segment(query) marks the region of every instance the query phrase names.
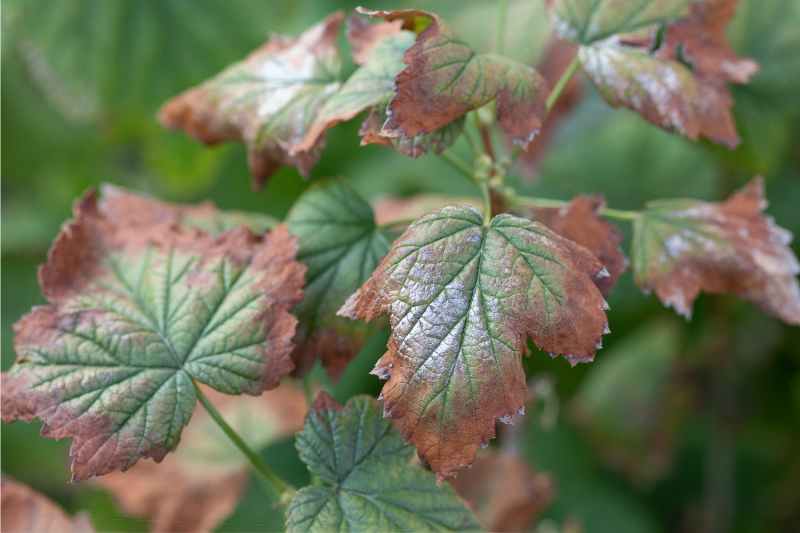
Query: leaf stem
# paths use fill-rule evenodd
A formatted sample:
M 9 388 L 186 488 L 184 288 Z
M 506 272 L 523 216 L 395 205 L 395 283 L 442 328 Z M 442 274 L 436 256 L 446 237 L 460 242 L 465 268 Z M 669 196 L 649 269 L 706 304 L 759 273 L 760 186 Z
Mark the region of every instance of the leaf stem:
M 546 110 L 549 112 L 554 106 L 567 84 L 580 66 L 580 61 L 577 53 L 555 85 L 546 101 Z
M 483 201 L 483 205 L 484 225 L 488 226 L 492 218 L 491 196 L 488 182 L 482 180 L 479 184 Z
M 231 441 L 243 454 L 248 460 L 255 471 L 259 476 L 261 480 L 266 482 L 277 495 L 279 499 L 282 503 L 286 503 L 295 490 L 293 487 L 281 479 L 263 460 L 260 456 L 247 445 L 241 437 L 224 419 L 221 414 L 205 395 L 194 380 L 192 381 L 198 398 L 203 406 L 214 421 Z
M 506 37 L 505 39 L 507 17 L 508 13 L 508 0 L 500 0 L 498 4 L 497 33 L 496 38 L 496 52 L 501 55 L 504 54 Z
M 509 199 L 512 205 L 522 205 L 543 208 L 556 208 L 566 206 L 570 202 L 561 200 L 535 197 L 530 197 L 515 195 Z M 603 207 L 597 212 L 602 216 L 613 219 L 628 221 L 634 221 L 640 217 L 640 211 L 622 210 Z

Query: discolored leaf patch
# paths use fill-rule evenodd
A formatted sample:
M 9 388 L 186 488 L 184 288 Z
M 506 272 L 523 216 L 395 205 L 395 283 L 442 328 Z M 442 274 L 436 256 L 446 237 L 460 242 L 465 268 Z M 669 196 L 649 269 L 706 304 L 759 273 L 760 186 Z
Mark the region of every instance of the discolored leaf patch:
M 255 185 L 260 185 L 282 165 L 294 166 L 306 176 L 320 155 L 322 139 L 298 149 L 323 104 L 340 88 L 339 73 L 341 61 L 336 39 L 344 14 L 338 11 L 294 39 L 276 35 L 240 62 L 230 66 L 213 78 L 177 96 L 165 104 L 159 112 L 159 119 L 166 127 L 180 129 L 202 142 L 211 145 L 230 140 L 242 140 L 247 146 L 249 164 Z
M 509 215 L 498 215 L 485 227 L 480 212 L 468 207 L 447 207 L 415 221 L 396 242 L 368 281 L 347 302 L 339 312 L 343 316 L 368 320 L 387 313 L 392 330 L 387 352 L 378 362 L 372 373 L 388 381 L 381 392 L 386 416 L 394 419 L 404 436 L 415 444 L 421 456 L 442 478 L 473 462 L 479 446 L 494 436 L 496 419 L 513 417 L 525 404 L 526 388 L 521 359 L 528 335 L 543 351 L 564 355 L 573 363 L 592 360 L 607 325 L 604 300 L 594 281 L 604 268 L 590 252 L 535 222 Z
M 247 478 L 247 461 L 240 451 L 234 447 L 204 410 L 195 415 L 184 431 L 181 447 L 158 465 L 149 462 L 138 464 L 125 473 L 116 472 L 100 478 L 99 483 L 110 491 L 128 513 L 151 520 L 151 530 L 156 532 L 211 531 L 233 511 L 245 489 Z M 220 394 L 206 387 L 204 393 L 215 405 L 224 417 L 252 448 L 260 449 L 301 429 L 306 408 L 302 391 L 289 384 L 283 384 L 277 389 L 265 393 L 259 397 L 234 397 Z
M 314 186 L 298 199 L 287 218 L 287 225 L 291 233 L 298 238 L 298 259 L 307 266 L 305 296 L 294 310 L 299 320 L 293 356 L 299 372 L 308 371 L 318 357 L 334 378 L 338 377 L 361 347 L 369 330 L 368 326 L 336 316 L 337 311 L 350 295 L 366 280 L 389 249 L 392 237 L 389 233 L 376 225 L 371 207 L 360 195 L 341 180 L 331 180 Z
M 290 357 L 296 320 L 288 311 L 301 298 L 304 267 L 295 261 L 296 241 L 283 226 L 259 238 L 243 227 L 214 236 L 176 223 L 172 216 L 151 218 L 135 210 L 112 211 L 91 192 L 75 205 L 75 218 L 64 226 L 39 273 L 40 285 L 49 304 L 35 308 L 14 326 L 17 363 L 3 375 L 3 420 L 40 418 L 44 423 L 42 434 L 53 439 L 72 438 L 71 465 L 74 480 L 129 468 L 144 456 L 160 460 L 177 445 L 183 427 L 188 423 L 196 401 L 193 381 L 204 383 L 225 394 L 257 394 L 274 387 L 294 366 Z M 112 194 L 109 205 L 122 200 Z M 153 206 L 154 213 L 164 206 Z
M 471 531 L 480 529 L 475 518 L 449 485 L 437 486 L 435 476 L 412 462 L 414 450 L 389 423 L 381 417 L 378 405 L 371 397 L 354 397 L 343 408 L 322 392 L 307 419 L 303 431 L 297 435 L 296 445 L 301 458 L 306 463 L 313 478 L 312 484 L 299 490 L 293 498 L 287 511 L 286 524 L 288 532 L 367 531 Z
M 382 18 L 390 22 L 401 20 L 404 28 L 417 33 L 416 41 L 406 52 L 404 58 L 405 68 L 395 77 L 395 93 L 388 106 L 387 119 L 381 131 L 384 136 L 410 139 L 423 134 L 430 134 L 461 118 L 468 112 L 496 100 L 499 124 L 515 144 L 526 147 L 540 129 L 545 112 L 545 101 L 548 91 L 546 82 L 533 68 L 495 54 L 480 54 L 458 39 L 437 15 L 420 10 L 372 11 L 359 8 L 361 13 Z
M 74 517 L 70 517 L 54 503 L 43 495 L 24 485 L 6 476 L 2 476 L 1 500 L 2 528 L 5 533 L 90 533 L 94 530 L 87 516 L 80 514 Z
M 733 101 L 726 83 L 746 83 L 759 67 L 754 61 L 737 57 L 726 40 L 725 29 L 735 10 L 736 0 L 708 0 L 693 2 L 686 0 L 613 1 L 558 0 L 554 8 L 557 25 L 564 36 L 581 44 L 579 54 L 583 68 L 606 100 L 613 106 L 623 106 L 638 112 L 643 118 L 667 130 L 677 132 L 693 139 L 703 137 L 732 148 L 740 142 L 731 112 Z
M 800 265 L 789 247 L 791 234 L 762 213 L 766 206 L 761 178 L 757 178 L 721 204 L 692 200 L 664 200 L 649 203 L 634 227 L 633 268 L 637 284 L 645 290 L 653 290 L 662 302 L 688 318 L 691 314 L 692 303 L 701 291 L 712 293 L 733 293 L 755 303 L 768 312 L 791 324 L 800 324 L 800 287 L 796 278 Z
M 580 196 L 575 198 L 566 206 L 558 208 L 527 208 L 524 213 L 545 225 L 560 235 L 585 247 L 597 257 L 604 266 L 605 270 L 601 275 L 595 277 L 595 283 L 606 296 L 627 267 L 627 260 L 620 247 L 623 237 L 619 229 L 599 216 L 599 210 L 606 205 L 602 197 Z
M 481 523 L 487 531 L 498 532 L 528 531 L 536 519 L 550 504 L 554 497 L 554 482 L 548 475 L 534 472 L 526 463 L 511 453 L 491 451 L 480 455 L 471 468 L 460 474 L 450 482 L 458 494 L 466 500 L 475 511 Z

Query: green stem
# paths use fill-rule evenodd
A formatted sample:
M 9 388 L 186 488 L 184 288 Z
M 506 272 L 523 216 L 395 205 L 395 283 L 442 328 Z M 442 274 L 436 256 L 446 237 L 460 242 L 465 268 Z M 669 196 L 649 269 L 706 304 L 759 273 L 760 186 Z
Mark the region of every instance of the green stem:
M 561 200 L 533 197 L 515 196 L 510 199 L 512 205 L 520 205 L 543 208 L 557 208 L 565 206 L 569 204 L 569 202 Z M 634 221 L 640 217 L 641 212 L 608 208 L 604 207 L 597 212 L 602 216 L 613 219 L 629 221 Z
M 504 53 L 505 47 L 505 42 L 506 24 L 508 12 L 508 0 L 499 0 L 498 5 L 497 32 L 496 39 L 496 52 L 501 55 Z
M 471 168 L 459 158 L 447 152 L 443 152 L 441 155 L 442 159 L 449 164 L 461 174 L 472 182 L 474 179 L 474 174 Z
M 484 226 L 488 226 L 490 222 L 492 217 L 491 200 L 491 196 L 489 188 L 489 184 L 485 181 L 481 181 L 479 184 L 483 201 Z
M 255 471 L 263 481 L 272 488 L 281 502 L 286 503 L 295 489 L 284 481 L 276 474 L 272 470 L 263 460 L 260 456 L 247 445 L 241 437 L 224 419 L 221 414 L 205 395 L 199 387 L 193 380 L 196 394 L 201 403 L 211 417 L 230 440 L 246 457 Z
M 546 110 L 549 112 L 553 107 L 566 86 L 577 70 L 580 65 L 580 61 L 578 55 L 576 54 L 572 61 L 557 82 L 547 99 L 546 104 Z

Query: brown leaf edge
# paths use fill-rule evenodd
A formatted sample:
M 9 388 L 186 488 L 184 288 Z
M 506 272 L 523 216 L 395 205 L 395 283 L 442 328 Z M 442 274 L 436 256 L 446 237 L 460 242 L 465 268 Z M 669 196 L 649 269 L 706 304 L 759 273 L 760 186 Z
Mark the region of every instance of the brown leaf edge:
M 288 312 L 301 299 L 305 267 L 296 261 L 297 244 L 284 225 L 258 238 L 242 226 L 214 238 L 199 230 L 180 227 L 169 220 L 136 226 L 134 212 L 125 210 L 118 216 L 103 211 L 95 191 L 90 189 L 74 206 L 74 219 L 65 224 L 49 250 L 46 263 L 38 269 L 39 284 L 49 304 L 36 307 L 14 325 L 16 354 L 25 354 L 28 347 L 41 346 L 55 341 L 59 335 L 59 325 L 65 320 L 86 320 L 91 313 L 71 313 L 63 307 L 102 273 L 101 259 L 108 250 L 137 250 L 149 245 L 187 250 L 198 254 L 205 261 L 223 256 L 234 262 L 252 261 L 262 273 L 261 289 L 273 296 L 271 306 L 264 312 L 263 321 L 271 349 L 263 379 L 258 386 L 241 392 L 256 395 L 278 385 L 281 378 L 292 371 L 294 364 L 290 356 L 297 319 Z M 62 404 L 57 393 L 32 390 L 29 376 L 22 372 L 13 374 L 6 372 L 2 374 L 2 421 L 7 422 L 17 420 L 30 421 L 38 417 L 43 423 L 41 435 L 51 439 L 73 438 L 70 453 L 73 480 L 82 480 L 129 466 L 127 456 L 107 447 L 111 422 L 107 417 L 75 412 Z M 160 462 L 170 450 L 153 444 L 142 456 Z M 24 363 L 24 356 L 18 355 L 17 362 Z
M 54 503 L 43 495 L 3 474 L 0 484 L 2 524 L 3 533 L 91 533 L 95 531 L 90 522 L 88 516 L 83 513 L 70 517 Z
M 406 50 L 404 57 L 406 67 L 395 77 L 395 95 L 390 102 L 386 112 L 387 119 L 381 130 L 382 135 L 390 137 L 412 138 L 418 135 L 429 134 L 447 125 L 471 110 L 467 106 L 445 99 L 437 99 L 421 74 L 428 71 L 427 58 L 425 53 L 427 42 L 440 37 L 447 30 L 440 17 L 434 13 L 418 9 L 395 10 L 370 10 L 359 6 L 356 12 L 372 17 L 379 17 L 389 22 L 402 21 L 402 28 L 419 33 L 416 42 Z M 550 90 L 548 84 L 535 70 L 531 69 L 532 80 L 539 86 L 536 97 L 522 102 L 514 102 L 512 91 L 508 88 L 499 89 L 495 96 L 498 122 L 513 143 L 526 148 L 538 133 L 546 113 L 545 102 Z M 367 131 L 365 138 L 374 138 L 374 132 Z M 364 129 L 370 130 L 366 121 Z

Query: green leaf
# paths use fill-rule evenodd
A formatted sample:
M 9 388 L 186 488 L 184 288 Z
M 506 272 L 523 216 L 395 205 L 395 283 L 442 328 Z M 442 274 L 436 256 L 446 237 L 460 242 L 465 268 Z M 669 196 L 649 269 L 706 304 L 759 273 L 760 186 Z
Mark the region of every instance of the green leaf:
M 589 44 L 618 34 L 627 33 L 651 26 L 675 20 L 686 14 L 691 0 L 556 0 L 553 8 L 556 21 L 556 27 L 564 37 L 582 44 Z
M 299 321 L 294 358 L 299 370 L 307 370 L 318 357 L 334 377 L 338 377 L 362 345 L 369 330 L 367 326 L 335 316 L 337 311 L 345 301 L 369 276 L 388 250 L 392 237 L 388 232 L 376 226 L 372 207 L 342 180 L 332 180 L 314 186 L 300 197 L 288 215 L 286 223 L 291 233 L 297 237 L 299 246 L 298 259 L 307 266 L 307 281 L 303 301 L 294 308 Z
M 137 218 L 137 210 L 125 209 L 116 196 L 110 205 L 124 208 L 111 210 L 90 193 L 75 206 L 75 219 L 63 227 L 40 271 L 40 284 L 49 304 L 35 308 L 15 325 L 16 364 L 3 377 L 3 420 L 40 418 L 44 423 L 43 435 L 53 438 L 73 437 L 71 452 L 73 478 L 82 479 L 130 467 L 143 456 L 160 460 L 176 446 L 196 404 L 194 380 L 228 394 L 257 394 L 274 387 L 293 367 L 290 355 L 296 320 L 287 312 L 301 297 L 303 267 L 294 260 L 296 243 L 283 226 L 260 238 L 243 227 L 213 237 L 198 230 L 177 225 L 172 218 Z
M 540 129 L 545 110 L 544 104 L 548 91 L 544 80 L 537 71 L 529 66 L 495 54 L 479 54 L 461 40 L 434 14 L 416 10 L 382 11 L 361 10 L 360 12 L 392 21 L 401 21 L 406 29 L 414 29 L 418 34 L 416 42 L 407 51 L 404 57 L 405 68 L 395 77 L 395 94 L 390 103 L 382 133 L 387 136 L 410 138 L 431 133 L 461 118 L 468 112 L 496 100 L 498 122 L 514 143 L 526 147 Z
M 230 140 L 242 140 L 247 144 L 249 165 L 256 184 L 261 184 L 282 165 L 294 165 L 306 176 L 319 157 L 322 146 L 320 139 L 309 146 L 300 146 L 320 108 L 340 87 L 339 74 L 341 62 L 337 45 L 337 37 L 344 13 L 336 12 L 295 38 L 273 37 L 243 60 L 227 68 L 215 77 L 167 102 L 160 112 L 160 120 L 167 127 L 184 129 L 187 133 L 208 145 Z
M 312 485 L 301 489 L 294 497 L 287 511 L 287 531 L 292 532 L 363 531 L 455 531 L 478 530 L 479 526 L 475 518 L 449 485 L 438 486 L 434 475 L 412 462 L 414 450 L 382 416 L 374 399 L 362 396 L 351 399 L 343 409 L 330 400 L 317 401 L 296 441 L 298 452 L 314 478 Z
M 347 302 L 339 312 L 343 316 L 368 320 L 387 313 L 393 331 L 386 352 L 372 372 L 384 379 L 389 378 L 382 391 L 386 417 L 395 418 L 402 433 L 415 444 L 421 455 L 442 478 L 473 462 L 479 446 L 494 436 L 496 418 L 508 420 L 522 409 L 527 392 L 521 358 L 528 335 L 543 351 L 565 355 L 573 364 L 592 360 L 607 326 L 605 301 L 593 280 L 606 275 L 603 265 L 586 249 L 558 235 L 540 223 L 509 215 L 498 215 L 485 227 L 479 211 L 468 207 L 447 207 L 415 221 L 395 243 L 370 279 Z
M 688 199 L 662 200 L 649 203 L 634 225 L 632 260 L 636 283 L 645 290 L 654 292 L 662 302 L 687 318 L 691 316 L 693 302 L 701 291 L 712 293 L 733 293 L 753 302 L 769 313 L 791 324 L 800 324 L 800 286 L 796 277 L 800 270 L 800 264 L 789 246 L 792 236 L 788 231 L 778 226 L 762 212 L 766 206 L 762 179 L 756 178 L 724 202 L 714 203 Z

